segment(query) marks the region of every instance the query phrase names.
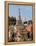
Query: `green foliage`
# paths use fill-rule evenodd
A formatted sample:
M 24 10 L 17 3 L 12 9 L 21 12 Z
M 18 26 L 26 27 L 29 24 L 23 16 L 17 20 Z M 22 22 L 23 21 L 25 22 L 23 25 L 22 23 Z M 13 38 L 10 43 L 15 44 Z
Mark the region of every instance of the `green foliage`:
M 8 16 L 8 25 L 15 25 L 16 23 L 16 18 L 12 16 L 13 17 Z

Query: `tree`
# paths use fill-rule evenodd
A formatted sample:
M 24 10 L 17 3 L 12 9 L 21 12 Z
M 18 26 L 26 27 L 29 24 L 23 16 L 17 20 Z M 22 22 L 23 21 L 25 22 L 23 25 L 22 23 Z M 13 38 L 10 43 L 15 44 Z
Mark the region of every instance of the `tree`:
M 11 25 L 15 25 L 16 23 L 16 18 L 12 16 L 13 17 L 8 16 L 8 24 Z

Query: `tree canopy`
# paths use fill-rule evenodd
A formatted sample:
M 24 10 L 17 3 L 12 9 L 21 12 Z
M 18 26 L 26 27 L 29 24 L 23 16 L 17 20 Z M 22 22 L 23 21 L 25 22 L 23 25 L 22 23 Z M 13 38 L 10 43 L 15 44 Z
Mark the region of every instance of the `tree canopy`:
M 15 25 L 16 23 L 16 17 L 11 16 L 13 17 L 8 16 L 8 24 L 11 25 Z

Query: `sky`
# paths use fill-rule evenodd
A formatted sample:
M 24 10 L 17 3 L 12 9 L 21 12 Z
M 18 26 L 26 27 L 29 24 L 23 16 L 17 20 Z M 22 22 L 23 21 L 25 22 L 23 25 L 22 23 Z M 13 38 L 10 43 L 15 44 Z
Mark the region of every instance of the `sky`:
M 32 6 L 28 6 L 22 5 L 9 5 L 9 16 L 10 16 L 16 17 L 17 21 L 19 18 L 18 19 L 19 13 L 19 7 L 20 9 L 21 20 L 24 21 L 32 20 Z

